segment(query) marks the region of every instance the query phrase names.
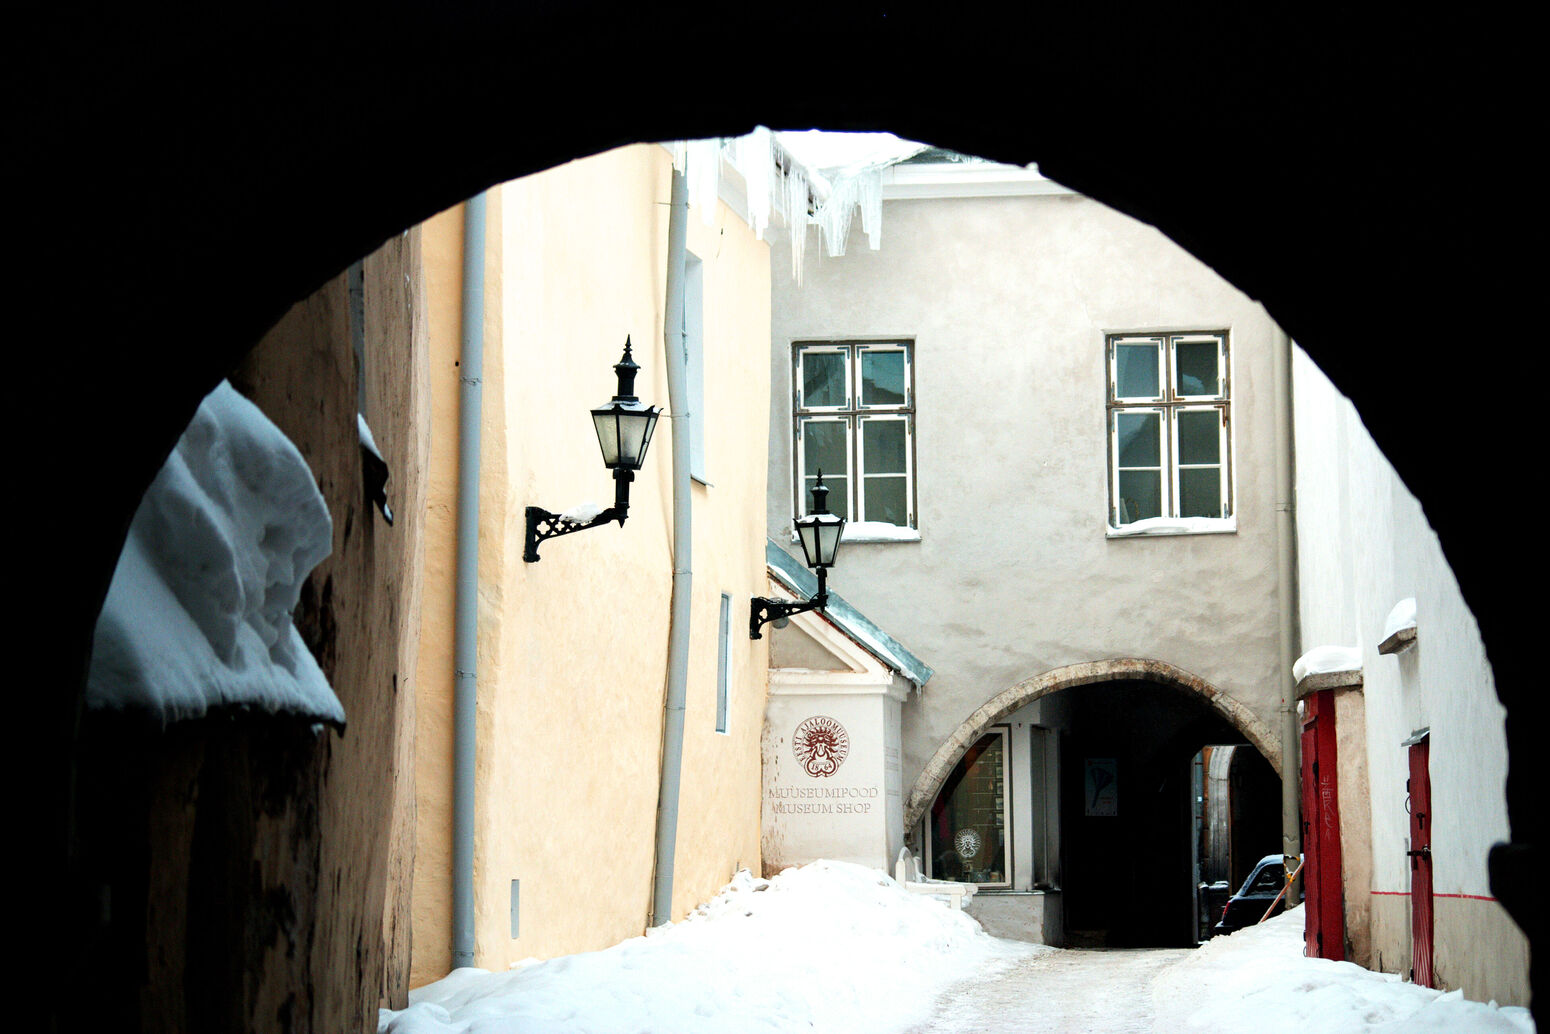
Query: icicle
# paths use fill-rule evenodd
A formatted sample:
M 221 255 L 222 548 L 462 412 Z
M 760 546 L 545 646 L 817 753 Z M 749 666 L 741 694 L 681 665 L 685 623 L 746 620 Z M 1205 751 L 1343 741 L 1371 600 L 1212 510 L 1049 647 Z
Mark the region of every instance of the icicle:
M 801 283 L 808 221 L 808 182 L 794 162 L 784 177 L 786 216 L 792 256 L 792 276 L 799 287 Z
M 687 162 L 688 168 L 687 185 L 691 206 L 698 208 L 703 222 L 708 226 L 714 226 L 716 222 L 720 161 L 722 141 L 718 138 L 689 141 Z
M 879 250 L 880 246 L 882 215 L 882 169 L 875 168 L 869 170 L 858 178 L 858 204 L 860 208 L 863 231 L 867 234 L 871 251 Z
M 749 219 L 757 239 L 763 240 L 768 229 L 772 206 L 772 185 L 776 178 L 775 169 L 776 158 L 773 132 L 765 126 L 757 126 L 750 135 L 738 139 L 737 164 L 745 179 Z

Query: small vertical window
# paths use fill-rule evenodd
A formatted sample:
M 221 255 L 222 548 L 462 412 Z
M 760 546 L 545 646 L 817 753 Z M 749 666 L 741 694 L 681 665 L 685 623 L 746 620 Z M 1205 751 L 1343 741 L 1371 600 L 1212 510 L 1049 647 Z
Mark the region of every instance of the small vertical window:
M 829 490 L 829 509 L 850 521 L 916 528 L 914 468 L 914 411 L 912 343 L 905 341 L 879 342 L 798 342 L 794 349 L 795 457 L 795 515 L 808 513 L 810 492 L 820 471 Z
M 1109 390 L 1110 526 L 1117 529 L 1149 518 L 1224 518 L 1232 515 L 1228 338 L 1225 332 L 1142 335 L 1111 335 L 1108 339 Z
M 720 599 L 720 607 L 718 652 L 716 723 L 715 730 L 719 733 L 726 733 L 728 729 L 728 721 L 730 686 L 730 634 L 731 596 L 723 592 Z

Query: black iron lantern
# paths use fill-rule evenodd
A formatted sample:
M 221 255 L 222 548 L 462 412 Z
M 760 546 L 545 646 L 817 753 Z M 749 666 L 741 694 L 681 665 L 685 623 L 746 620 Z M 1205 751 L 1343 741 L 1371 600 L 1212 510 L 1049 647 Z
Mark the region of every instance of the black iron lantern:
M 819 470 L 814 487 L 811 491 L 813 501 L 812 510 L 807 516 L 795 519 L 794 524 L 804 553 L 807 566 L 821 571 L 835 564 L 845 519 L 829 511 L 826 500 L 830 490 L 822 482 L 822 474 Z
M 644 405 L 634 393 L 634 381 L 640 367 L 633 361 L 629 336 L 620 362 L 614 366 L 618 380 L 617 392 L 609 402 L 591 411 L 605 466 L 611 470 L 639 471 L 642 467 L 660 411 L 659 407 Z
M 822 472 L 819 471 L 812 489 L 813 507 L 808 515 L 793 520 L 807 565 L 817 571 L 818 591 L 811 599 L 800 603 L 754 596 L 751 602 L 750 625 L 750 639 L 762 639 L 760 629 L 764 623 L 774 620 L 779 628 L 794 614 L 823 609 L 827 603 L 826 577 L 828 568 L 835 564 L 845 522 L 844 518 L 829 511 L 826 502 L 829 490 L 822 482 Z
M 615 482 L 615 501 L 613 506 L 587 515 L 566 516 L 534 506 L 526 507 L 527 528 L 523 560 L 530 563 L 538 561 L 537 545 L 544 540 L 616 521 L 622 526 L 628 515 L 630 483 L 643 464 L 661 408 L 643 404 L 634 393 L 634 380 L 640 368 L 633 360 L 631 342 L 627 335 L 623 356 L 614 367 L 617 377 L 617 390 L 611 400 L 591 412 L 605 466 L 612 471 Z

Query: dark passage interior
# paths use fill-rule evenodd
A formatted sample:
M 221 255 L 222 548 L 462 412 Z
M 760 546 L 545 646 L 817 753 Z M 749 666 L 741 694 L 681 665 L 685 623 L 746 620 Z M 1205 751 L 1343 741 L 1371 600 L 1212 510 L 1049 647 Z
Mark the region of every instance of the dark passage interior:
M 1268 763 L 1229 722 L 1202 700 L 1183 691 L 1148 682 L 1117 682 L 1082 687 L 1058 693 L 1065 720 L 1061 756 L 1061 835 L 1066 944 L 1071 947 L 1193 947 L 1199 927 L 1196 894 L 1195 756 L 1207 745 L 1237 745 L 1239 777 L 1232 806 L 1232 873 L 1279 849 L 1280 810 L 1279 783 Z

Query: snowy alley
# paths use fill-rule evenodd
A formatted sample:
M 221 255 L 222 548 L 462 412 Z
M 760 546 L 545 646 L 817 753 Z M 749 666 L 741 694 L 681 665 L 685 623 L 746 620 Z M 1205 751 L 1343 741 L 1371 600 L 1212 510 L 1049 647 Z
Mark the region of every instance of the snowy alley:
M 720 895 L 684 920 L 601 951 L 519 964 L 503 974 L 465 968 L 414 992 L 407 1010 L 381 1012 L 379 1034 L 548 1034 L 764 1032 L 800 1031 L 869 1034 L 1057 1032 L 1119 1034 L 1184 1031 L 1336 1034 L 1420 1032 L 1534 1034 L 1528 1010 L 1466 1000 L 1346 963 L 1302 957 L 1302 908 L 1194 949 L 1106 950 L 1056 949 L 993 938 L 962 912 L 907 890 L 878 870 L 821 860 L 764 881 L 741 871 Z

